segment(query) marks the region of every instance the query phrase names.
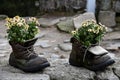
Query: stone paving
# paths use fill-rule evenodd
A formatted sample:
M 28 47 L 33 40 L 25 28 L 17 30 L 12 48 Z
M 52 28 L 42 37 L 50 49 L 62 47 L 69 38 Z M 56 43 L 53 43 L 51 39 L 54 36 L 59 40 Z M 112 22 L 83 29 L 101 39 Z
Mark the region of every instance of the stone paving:
M 4 26 L 5 22 L 6 21 L 2 20 L 0 22 L 1 27 L 0 25 L 0 80 L 120 80 L 120 44 L 120 39 L 118 36 L 119 32 L 120 31 L 116 32 L 107 33 L 102 43 L 101 43 L 104 48 L 110 51 L 109 55 L 114 59 L 115 59 L 116 63 L 115 64 L 110 66 L 104 71 L 98 72 L 94 72 L 81 67 L 80 68 L 71 66 L 68 61 L 70 52 L 72 47 L 70 41 L 71 35 L 68 33 L 62 32 L 57 29 L 56 26 L 52 26 L 44 28 L 42 27 L 40 27 L 40 34 L 37 35 L 39 38 L 35 45 L 34 45 L 36 53 L 43 57 L 47 58 L 51 65 L 51 66 L 42 71 L 35 73 L 26 73 L 11 66 L 8 63 L 9 56 L 11 52 L 12 51 L 7 39 L 4 37 L 6 34 L 6 27 Z M 112 35 L 108 36 L 106 36 L 110 34 Z M 111 36 L 113 37 L 110 37 Z
M 39 56 L 46 57 L 51 63 L 51 65 L 53 60 L 53 62 L 59 59 L 66 59 L 64 58 L 68 57 L 68 53 L 70 53 L 71 47 L 70 43 L 66 43 L 66 40 L 65 42 L 65 44 L 63 40 L 65 40 L 69 39 L 70 37 L 70 35 L 65 33 L 59 33 L 59 31 L 54 27 L 50 28 L 40 28 L 40 34 L 38 34 L 39 39 L 38 40 L 34 46 L 35 48 L 36 53 L 40 54 L 39 55 Z M 43 72 L 33 73 L 24 73 L 24 72 L 13 67 L 9 65 L 8 60 L 9 60 L 9 56 L 12 50 L 11 51 L 11 47 L 8 42 L 8 41 L 5 37 L 6 33 L 5 30 L 6 32 L 6 27 L 4 26 L 5 22 L 6 21 L 0 21 L 1 28 L 0 33 L 1 37 L 0 35 L 0 80 L 50 80 L 50 76 L 47 74 Z M 68 49 L 67 46 L 64 46 L 64 47 L 67 52 L 61 51 L 60 47 L 59 49 L 59 44 L 61 45 L 62 42 L 63 44 L 68 45 Z

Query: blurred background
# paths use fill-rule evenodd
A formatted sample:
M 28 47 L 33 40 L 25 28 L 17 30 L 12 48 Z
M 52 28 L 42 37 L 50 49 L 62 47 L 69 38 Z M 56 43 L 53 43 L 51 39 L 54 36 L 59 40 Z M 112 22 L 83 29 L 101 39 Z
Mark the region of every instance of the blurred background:
M 37 8 L 35 4 L 36 0 L 28 0 L 30 1 L 26 0 L 1 0 L 0 3 L 0 14 L 4 14 L 9 16 L 12 17 L 16 15 L 25 16 L 31 16 L 36 15 L 39 9 L 38 6 Z
M 95 16 L 97 20 L 98 21 L 106 25 L 107 26 L 113 27 L 117 25 L 118 27 L 120 24 L 120 0 L 28 0 L 30 1 L 26 0 L 1 0 L 0 5 L 0 15 L 5 15 L 11 17 L 18 15 L 21 16 L 25 17 L 26 16 L 40 16 L 45 14 L 46 13 L 52 13 L 54 15 L 55 13 L 55 15 L 59 13 L 60 14 L 69 13 L 66 15 L 77 14 L 81 14 L 85 12 L 91 12 L 95 13 Z M 107 24 L 106 22 L 109 20 L 114 20 Z M 103 19 L 106 18 L 106 20 Z

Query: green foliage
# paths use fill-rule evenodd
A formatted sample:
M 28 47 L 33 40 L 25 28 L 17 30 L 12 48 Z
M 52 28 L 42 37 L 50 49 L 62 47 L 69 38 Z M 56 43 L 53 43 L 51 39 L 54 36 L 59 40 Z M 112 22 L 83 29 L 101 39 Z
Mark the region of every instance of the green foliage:
M 7 32 L 8 33 L 7 37 L 9 40 L 10 41 L 18 42 L 21 43 L 27 41 L 25 40 L 33 39 L 38 32 L 39 30 L 37 26 L 38 24 L 39 26 L 39 24 L 36 18 L 33 17 L 29 18 L 28 22 L 24 21 L 26 20 L 18 16 L 13 17 L 15 18 L 8 18 L 6 19 L 7 23 L 6 21 L 6 26 L 8 27 Z
M 106 27 L 105 26 L 101 24 L 97 24 L 95 21 L 91 20 L 87 21 L 85 21 L 79 29 L 75 31 L 72 31 L 72 33 L 73 37 L 74 37 L 79 41 L 85 46 L 87 47 L 91 45 L 91 44 L 95 44 L 101 40 L 103 36 L 106 31 Z

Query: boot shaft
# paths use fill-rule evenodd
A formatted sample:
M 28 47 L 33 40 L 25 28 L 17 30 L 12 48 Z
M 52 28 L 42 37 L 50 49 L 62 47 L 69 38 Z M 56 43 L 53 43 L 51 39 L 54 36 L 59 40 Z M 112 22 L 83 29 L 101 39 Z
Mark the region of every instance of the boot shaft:
M 21 59 L 29 59 L 30 57 L 30 55 L 35 55 L 33 56 L 37 55 L 35 54 L 33 46 L 37 39 L 32 39 L 34 40 L 30 40 L 23 43 L 18 43 L 9 41 L 10 45 L 11 45 L 12 49 L 13 52 L 12 52 L 15 56 L 16 58 Z
M 76 39 L 75 38 L 71 38 L 72 48 L 71 54 L 70 55 L 70 59 L 74 60 L 76 62 L 81 64 L 87 61 L 88 60 L 92 60 L 90 59 L 94 57 L 94 55 L 89 52 L 88 49 L 89 48 L 87 48 L 83 45 Z
M 83 57 L 84 54 L 86 49 L 85 46 L 82 45 L 77 39 L 73 38 L 71 38 L 72 48 L 72 52 L 70 53 L 74 53 L 73 54 L 77 56 L 75 57 L 81 56 L 78 58 Z
M 71 62 L 82 64 L 83 63 L 83 59 L 85 51 L 85 47 L 81 45 L 81 44 L 77 39 L 73 38 L 71 38 L 72 48 L 72 50 L 70 56 L 70 61 L 73 61 Z

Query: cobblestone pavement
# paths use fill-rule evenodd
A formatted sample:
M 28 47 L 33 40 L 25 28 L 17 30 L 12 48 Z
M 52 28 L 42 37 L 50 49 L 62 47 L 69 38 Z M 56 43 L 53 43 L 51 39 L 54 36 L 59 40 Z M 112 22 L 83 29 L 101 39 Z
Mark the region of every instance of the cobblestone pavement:
M 55 26 L 47 27 L 49 28 L 44 28 L 40 27 L 40 31 L 39 38 L 35 45 L 34 45 L 36 53 L 43 57 L 47 58 L 51 64 L 51 67 L 45 69 L 44 71 L 35 73 L 26 73 L 11 66 L 10 66 L 8 62 L 9 56 L 11 52 L 12 51 L 7 39 L 5 38 L 6 32 L 6 27 L 4 26 L 5 22 L 3 19 L 1 22 L 0 20 L 0 80 L 90 80 L 88 79 L 94 80 L 92 79 L 98 80 L 96 79 L 103 80 L 119 80 L 120 78 L 120 58 L 119 60 L 120 54 L 120 50 L 119 52 L 120 46 L 120 40 L 118 36 L 114 36 L 116 34 L 120 34 L 117 32 L 109 36 L 106 36 L 103 42 L 102 41 L 102 46 L 110 51 L 110 54 L 109 54 L 112 58 L 116 60 L 116 63 L 113 65 L 107 68 L 105 71 L 96 73 L 83 68 L 79 68 L 75 67 L 69 65 L 68 61 L 69 55 L 71 51 L 72 45 L 71 47 L 70 39 L 71 35 L 67 33 L 59 31 Z M 109 39 L 110 36 L 113 36 L 116 37 L 112 39 Z M 106 34 L 109 35 L 110 33 Z M 117 39 L 114 39 L 116 38 L 117 37 Z

